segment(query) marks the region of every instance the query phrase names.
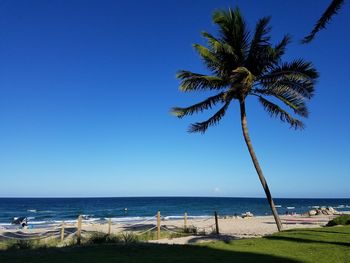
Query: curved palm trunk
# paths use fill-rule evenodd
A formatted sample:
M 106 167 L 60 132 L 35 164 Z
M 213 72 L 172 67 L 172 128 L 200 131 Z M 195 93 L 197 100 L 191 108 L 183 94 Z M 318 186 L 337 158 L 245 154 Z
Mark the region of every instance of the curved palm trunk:
M 248 131 L 246 115 L 245 107 L 245 103 L 244 99 L 240 100 L 241 123 L 244 138 L 250 154 L 252 161 L 254 165 L 259 178 L 264 190 L 271 209 L 279 232 L 280 231 L 282 230 L 282 225 L 273 200 L 268 186 L 257 158 L 254 151 L 249 135 Z

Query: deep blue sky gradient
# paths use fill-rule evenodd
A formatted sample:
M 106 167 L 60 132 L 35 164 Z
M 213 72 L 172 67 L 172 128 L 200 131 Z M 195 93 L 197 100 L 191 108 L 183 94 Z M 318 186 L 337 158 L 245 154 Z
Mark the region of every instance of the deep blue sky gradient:
M 192 43 L 204 43 L 200 35 L 201 30 L 217 32 L 210 16 L 215 9 L 239 5 L 251 29 L 259 17 L 272 15 L 273 41 L 281 39 L 285 33 L 290 33 L 295 39 L 286 52 L 285 60 L 302 57 L 313 62 L 321 74 L 316 90 L 316 95 L 309 105 L 311 113 L 304 131 L 294 131 L 278 120 L 271 119 L 253 98 L 248 101 L 247 111 L 252 140 L 273 194 L 277 197 L 350 197 L 349 83 L 350 7 L 348 2 L 331 24 L 310 45 L 300 45 L 299 40 L 308 32 L 331 0 L 313 1 L 179 1 L 19 1 L 1 0 L 0 5 L 0 197 L 27 196 L 244 196 L 260 197 L 264 195 L 242 137 L 237 103 L 233 105 L 219 126 L 212 128 L 203 136 L 186 132 L 189 122 L 204 120 L 208 113 L 179 121 L 169 114 L 170 107 L 189 105 L 211 94 L 184 94 L 179 92 L 175 72 L 180 69 L 188 69 L 198 73 L 206 71 L 192 47 Z

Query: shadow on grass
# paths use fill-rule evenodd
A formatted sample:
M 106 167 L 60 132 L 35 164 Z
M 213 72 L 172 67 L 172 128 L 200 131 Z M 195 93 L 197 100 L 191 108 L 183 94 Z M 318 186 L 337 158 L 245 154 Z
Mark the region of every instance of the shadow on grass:
M 350 232 L 344 232 L 332 231 L 328 231 L 331 230 L 331 227 L 328 227 L 326 228 L 322 231 L 318 230 L 314 230 L 313 228 L 312 232 L 316 232 L 325 234 L 326 232 L 326 234 L 329 233 L 338 234 L 345 235 L 349 236 L 350 234 Z
M 71 263 L 76 262 L 93 263 L 116 262 L 120 263 L 153 262 L 180 263 L 225 262 L 276 262 L 297 263 L 298 261 L 287 258 L 261 254 L 245 252 L 239 252 L 216 249 L 202 246 L 180 245 L 141 244 L 134 245 L 106 245 L 79 247 L 52 248 L 32 250 L 4 251 L 0 252 L 0 262 L 13 263 L 21 262 L 32 263 L 36 262 L 40 263 L 47 262 L 53 263 L 64 262 Z
M 267 236 L 263 238 L 265 239 L 272 240 L 279 240 L 297 242 L 310 243 L 327 244 L 338 245 L 342 246 L 346 246 L 350 247 L 350 243 L 346 242 L 337 242 L 327 241 L 308 239 L 295 237 L 277 236 Z
M 222 241 L 225 243 L 229 243 L 233 240 L 235 240 L 239 239 L 239 238 L 229 235 L 208 235 L 206 236 L 197 236 L 193 237 L 190 239 L 188 241 L 189 244 L 193 244 L 202 242 L 215 241 Z

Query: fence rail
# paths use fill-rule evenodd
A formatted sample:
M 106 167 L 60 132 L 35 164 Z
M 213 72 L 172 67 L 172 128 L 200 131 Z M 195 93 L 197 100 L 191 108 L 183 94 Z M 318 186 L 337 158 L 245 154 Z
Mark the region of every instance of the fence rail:
M 152 217 L 139 222 L 129 223 L 115 222 L 114 223 L 110 217 L 105 224 L 99 224 L 98 226 L 100 230 L 106 228 L 106 235 L 118 234 L 126 232 L 130 232 L 138 236 L 140 236 L 152 231 L 156 233 L 157 239 L 161 239 L 161 231 L 163 231 L 174 234 L 183 234 L 191 228 L 198 230 L 195 232 L 190 232 L 194 234 L 197 232 L 202 234 L 208 233 L 212 233 L 215 228 L 217 234 L 219 233 L 217 212 L 214 216 L 201 219 L 194 219 L 189 217 L 186 212 L 182 218 L 172 219 L 165 219 L 161 214 L 159 210 L 157 214 Z M 7 231 L 0 233 L 0 241 L 5 240 L 19 240 L 26 241 L 43 240 L 51 238 L 57 239 L 63 242 L 69 238 L 74 237 L 76 238 L 78 245 L 81 241 L 82 235 L 100 232 L 102 231 L 91 230 L 92 224 L 88 224 L 83 220 L 82 216 L 79 216 L 75 224 L 62 222 L 61 226 L 56 224 L 52 229 L 41 229 L 45 231 L 37 232 L 23 232 L 23 230 Z M 172 223 L 176 222 L 179 220 L 183 220 L 183 224 L 177 225 L 167 224 L 168 221 Z M 209 224 L 197 226 L 193 225 L 200 223 L 209 223 Z

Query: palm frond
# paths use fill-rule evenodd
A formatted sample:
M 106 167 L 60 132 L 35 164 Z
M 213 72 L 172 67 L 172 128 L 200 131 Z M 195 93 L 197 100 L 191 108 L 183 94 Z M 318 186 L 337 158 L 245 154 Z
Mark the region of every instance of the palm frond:
M 270 89 L 272 86 L 275 90 L 279 89 L 283 90 L 288 89 L 298 93 L 302 97 L 310 99 L 314 94 L 314 83 L 309 81 L 310 80 L 301 80 L 292 76 L 286 76 L 276 79 L 272 79 L 264 80 L 260 81 L 260 84 L 265 88 Z
M 292 89 L 288 88 L 289 87 L 272 86 L 272 87 L 264 89 L 254 89 L 253 93 L 263 95 L 272 96 L 276 98 L 282 102 L 293 110 L 295 114 L 297 114 L 303 117 L 308 117 L 308 110 L 306 106 L 305 99 L 305 97 L 301 95 L 297 92 Z
M 195 73 L 188 71 L 183 70 L 178 72 L 176 77 L 181 80 L 180 86 L 180 90 L 185 92 L 189 91 L 204 90 L 216 90 L 224 88 L 226 84 L 224 80 L 221 78 L 216 76 L 212 76 Z
M 278 65 L 281 63 L 281 59 L 285 52 L 287 45 L 291 42 L 291 38 L 289 35 L 285 35 L 281 41 L 276 45 L 273 48 L 271 45 L 267 45 L 261 49 L 260 53 L 256 54 L 256 57 L 253 64 L 253 67 L 255 67 L 255 75 L 260 76 L 264 74 L 269 70 Z
M 272 28 L 268 25 L 271 18 L 269 17 L 264 17 L 259 20 L 256 26 L 255 32 L 251 42 L 250 47 L 249 54 L 247 60 L 249 61 L 252 59 L 254 59 L 254 55 L 259 53 L 260 49 L 268 45 L 271 38 L 268 34 L 270 33 L 271 29 Z
M 233 56 L 234 59 L 237 59 L 238 57 L 233 48 L 233 47 L 228 44 L 227 43 L 216 38 L 214 36 L 207 32 L 202 32 L 203 38 L 204 36 L 207 40 L 209 44 L 211 50 L 218 55 L 229 55 Z
M 286 48 L 286 47 L 291 41 L 291 36 L 289 35 L 285 35 L 281 41 L 281 42 L 277 44 L 274 48 L 275 55 L 274 59 L 277 61 L 279 61 L 282 56 L 284 55 Z
M 284 55 L 286 47 L 291 41 L 291 37 L 289 35 L 285 35 L 281 41 L 277 45 L 273 46 L 270 42 L 271 38 L 269 34 L 271 30 L 271 28 L 268 24 L 270 20 L 269 16 L 259 20 L 256 29 L 254 37 L 251 43 L 249 55 L 246 62 L 246 65 L 255 76 L 260 76 L 273 67 L 277 65 L 281 62 L 281 57 Z
M 313 95 L 315 82 L 318 77 L 318 73 L 311 63 L 300 59 L 294 61 L 290 63 L 284 63 L 281 65 L 275 66 L 267 73 L 257 79 L 261 85 L 268 88 L 272 86 L 287 87 L 296 91 L 306 97 L 310 99 Z
M 235 48 L 222 39 L 218 39 L 206 32 L 203 32 L 202 35 L 207 39 L 208 43 L 208 48 L 206 49 L 199 45 L 194 46 L 200 54 L 206 65 L 214 74 L 227 79 L 230 75 L 232 70 L 239 66 L 241 61 L 240 55 L 240 51 L 236 52 Z
M 289 123 L 292 128 L 298 129 L 298 128 L 302 129 L 304 126 L 304 124 L 299 120 L 294 118 L 287 112 L 281 108 L 277 105 L 266 99 L 261 96 L 258 96 L 259 98 L 260 103 L 263 105 L 264 109 L 268 112 L 271 117 L 279 117 L 282 122 L 286 122 Z
M 184 108 L 178 107 L 173 107 L 171 110 L 172 114 L 173 114 L 179 118 L 196 113 L 202 112 L 205 110 L 210 109 L 214 106 L 219 102 L 223 102 L 225 93 L 221 91 L 218 95 L 212 96 L 199 103 L 193 105 L 189 107 Z
M 264 17 L 258 21 L 255 31 L 254 35 L 251 41 L 248 55 L 245 64 L 250 70 L 254 75 L 258 75 L 263 70 L 266 65 L 266 59 L 270 59 L 273 51 L 269 42 L 271 38 L 269 35 L 271 28 L 269 25 L 270 17 Z
M 293 76 L 299 79 L 308 79 L 312 81 L 314 81 L 318 78 L 319 74 L 313 66 L 311 62 L 304 61 L 303 59 L 297 59 L 290 62 L 286 62 L 281 64 L 274 67 L 264 76 L 262 76 L 262 79 L 267 79 L 270 77 L 279 77 L 288 75 L 289 76 Z
M 203 46 L 199 44 L 194 44 L 193 46 L 200 56 L 209 69 L 213 71 L 214 72 L 219 72 L 220 70 L 221 65 L 220 60 L 215 53 L 208 49 L 208 48 Z
M 214 115 L 207 120 L 203 122 L 199 122 L 195 123 L 190 126 L 189 131 L 191 133 L 199 132 L 200 133 L 205 133 L 209 126 L 213 126 L 217 124 L 222 118 L 225 114 L 228 107 L 230 103 L 230 101 L 227 101 Z
M 247 29 L 246 24 L 240 12 L 239 8 L 235 8 L 234 10 L 230 9 L 227 11 L 221 10 L 214 12 L 213 16 L 213 20 L 219 27 L 219 31 L 221 40 L 232 46 L 239 59 L 239 61 L 243 62 L 247 53 L 249 45 L 249 33 Z
M 343 5 L 345 1 L 343 0 L 333 0 L 317 22 L 314 27 L 310 34 L 305 37 L 302 41 L 303 44 L 308 43 L 312 41 L 315 37 L 316 34 L 321 30 L 325 28 L 326 28 L 326 26 L 331 20 L 338 12 Z
M 269 25 L 270 18 L 266 17 L 259 20 L 252 35 L 248 31 L 246 24 L 238 8 L 226 11 L 218 10 L 213 15 L 213 21 L 218 27 L 218 35 L 213 35 L 207 32 L 201 32 L 207 43 L 203 45 L 195 44 L 194 47 L 210 71 L 207 75 L 183 70 L 178 72 L 177 77 L 180 81 L 180 90 L 185 92 L 196 91 L 208 91 L 213 90 L 221 92 L 189 107 L 175 107 L 171 109 L 172 113 L 179 118 L 212 109 L 216 106 L 222 107 L 215 114 L 205 121 L 192 124 L 188 131 L 204 133 L 209 127 L 217 124 L 225 114 L 230 102 L 235 99 L 243 100 L 249 95 L 257 95 L 264 108 L 270 115 L 278 118 L 296 128 L 302 128 L 304 124 L 293 116 L 308 117 L 307 101 L 313 96 L 315 83 L 318 77 L 318 73 L 311 63 L 300 59 L 289 62 L 282 63 L 282 58 L 291 39 L 290 35 L 285 35 L 276 45 L 272 45 L 270 34 L 271 29 Z

